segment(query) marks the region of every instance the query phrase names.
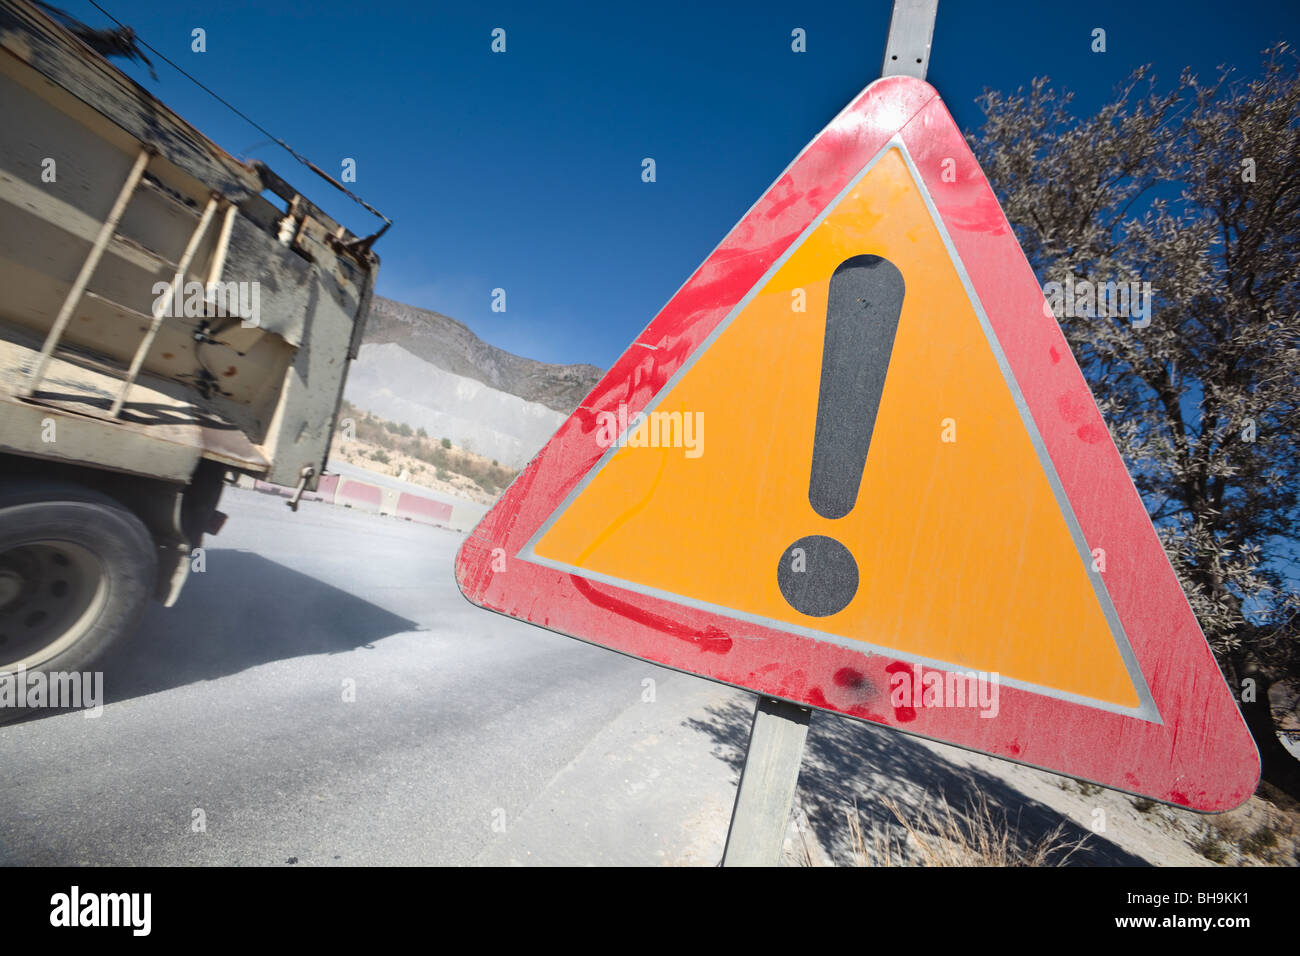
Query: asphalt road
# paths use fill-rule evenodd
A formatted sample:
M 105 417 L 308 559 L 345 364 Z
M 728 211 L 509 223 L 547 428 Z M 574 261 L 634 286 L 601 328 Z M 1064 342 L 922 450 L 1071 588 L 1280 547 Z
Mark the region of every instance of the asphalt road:
M 192 575 L 176 608 L 152 608 L 137 636 L 102 662 L 106 703 L 99 717 L 60 711 L 0 726 L 0 865 L 191 864 L 310 865 L 440 864 L 715 865 L 720 859 L 753 711 L 753 696 L 691 676 L 678 674 L 475 608 L 458 593 L 451 571 L 459 533 L 306 501 L 294 515 L 281 498 L 231 488 L 221 506 L 231 517 L 221 535 L 206 541 L 205 571 Z M 941 794 L 960 807 L 973 796 L 987 799 L 1032 841 L 1064 829 L 1069 838 L 1085 835 L 1099 805 L 1105 805 L 1111 828 L 1074 859 L 1085 864 L 1202 863 L 1187 821 L 1139 812 L 1124 795 L 1072 789 L 1064 778 L 819 713 L 809 732 L 784 862 L 852 863 L 857 857 L 845 813 L 892 827 L 894 800 L 916 813 Z
M 205 571 L 192 575 L 177 607 L 151 609 L 139 634 L 102 663 L 107 704 L 97 719 L 77 712 L 53 713 L 0 729 L 0 864 L 253 864 L 714 863 L 723 842 L 737 768 L 699 719 L 744 695 L 475 609 L 457 591 L 451 569 L 459 534 L 313 503 L 292 515 L 279 498 L 228 488 L 222 507 L 231 517 L 222 533 L 206 542 Z

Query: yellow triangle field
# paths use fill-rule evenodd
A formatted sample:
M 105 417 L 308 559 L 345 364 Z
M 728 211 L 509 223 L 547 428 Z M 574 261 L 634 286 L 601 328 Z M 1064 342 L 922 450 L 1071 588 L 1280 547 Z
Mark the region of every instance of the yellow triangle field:
M 1087 559 L 1077 544 L 969 295 L 902 153 L 894 147 L 880 157 L 652 407 L 693 417 L 695 447 L 619 447 L 532 543 L 536 557 L 584 572 L 755 618 L 866 644 L 1124 708 L 1136 708 L 1140 701 L 1107 618 Z M 897 267 L 906 283 L 902 309 L 856 506 L 842 519 L 821 518 L 808 501 L 830 277 L 840 262 L 864 254 L 880 255 Z M 778 586 L 777 567 L 792 542 L 809 535 L 832 536 L 849 550 L 859 569 L 859 588 L 845 609 L 821 618 L 804 615 L 788 604 Z

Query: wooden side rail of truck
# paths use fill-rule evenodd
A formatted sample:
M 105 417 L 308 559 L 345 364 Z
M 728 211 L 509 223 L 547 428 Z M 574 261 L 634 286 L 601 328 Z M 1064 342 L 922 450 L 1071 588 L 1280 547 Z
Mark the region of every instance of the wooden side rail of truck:
M 356 238 L 262 164 L 245 165 L 223 151 L 41 9 L 21 0 L 0 3 L 0 672 L 78 670 L 134 625 L 150 597 L 173 604 L 204 534 L 219 530 L 218 497 L 231 472 L 311 491 L 323 471 L 349 363 L 357 351 L 379 263 L 368 239 Z

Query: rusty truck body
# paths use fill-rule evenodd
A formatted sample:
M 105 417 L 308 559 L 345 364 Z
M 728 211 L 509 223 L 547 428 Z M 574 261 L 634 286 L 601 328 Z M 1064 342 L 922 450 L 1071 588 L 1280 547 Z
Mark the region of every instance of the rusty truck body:
M 81 669 L 136 622 L 149 598 L 174 603 L 204 536 L 219 529 L 217 503 L 224 484 L 239 474 L 311 491 L 323 471 L 350 361 L 357 353 L 379 263 L 368 239 L 352 235 L 262 163 L 244 164 L 218 147 L 41 8 L 19 0 L 0 1 L 0 672 Z

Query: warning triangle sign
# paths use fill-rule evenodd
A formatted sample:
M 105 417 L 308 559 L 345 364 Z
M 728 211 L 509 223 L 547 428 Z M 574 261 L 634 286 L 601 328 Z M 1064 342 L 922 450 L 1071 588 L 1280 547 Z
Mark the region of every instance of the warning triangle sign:
M 1255 788 L 1259 758 L 1078 368 L 986 181 L 934 89 L 916 79 L 893 77 L 874 83 L 805 150 L 657 317 L 473 533 L 458 557 L 457 580 L 474 603 L 667 666 L 1199 809 L 1223 809 L 1243 801 Z

